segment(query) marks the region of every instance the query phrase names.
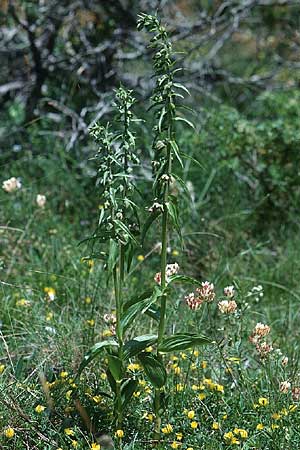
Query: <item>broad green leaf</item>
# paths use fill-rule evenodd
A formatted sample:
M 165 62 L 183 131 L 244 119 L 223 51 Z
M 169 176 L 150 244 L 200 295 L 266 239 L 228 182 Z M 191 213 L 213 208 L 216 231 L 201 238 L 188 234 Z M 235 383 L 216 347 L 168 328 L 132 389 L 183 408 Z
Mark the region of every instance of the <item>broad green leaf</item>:
M 122 379 L 123 372 L 122 361 L 116 356 L 110 355 L 106 358 L 108 358 L 108 366 L 111 373 L 114 379 L 117 381 L 121 379 Z
M 110 239 L 109 246 L 108 266 L 108 272 L 111 273 L 112 273 L 115 266 L 117 262 L 118 258 L 118 244 L 112 239 Z
M 190 95 L 190 93 L 188 89 L 183 85 L 179 83 L 173 83 L 173 86 L 179 88 L 177 89 L 182 89 L 184 91 L 189 95 Z
M 125 359 L 134 357 L 142 351 L 149 346 L 153 344 L 157 341 L 157 335 L 143 335 L 141 336 L 135 337 L 135 338 L 125 343 L 124 348 L 123 354 Z
M 178 215 L 177 206 L 171 201 L 169 201 L 166 203 L 167 209 L 172 220 L 174 226 L 180 238 L 181 239 L 182 239 L 181 230 L 178 219 Z
M 121 386 L 121 396 L 123 408 L 125 408 L 128 404 L 130 400 L 138 385 L 138 380 L 134 379 L 127 379 L 126 381 L 125 379 Z
M 187 284 L 191 284 L 199 286 L 203 285 L 202 284 L 199 280 L 195 279 L 192 277 L 187 276 L 183 275 L 173 275 L 169 277 L 168 281 L 168 285 L 170 285 L 172 283 L 176 283 Z
M 177 116 L 176 118 L 175 116 L 175 120 L 177 121 L 181 121 L 185 123 L 191 127 L 191 128 L 195 129 L 194 125 L 193 124 L 193 123 L 186 119 L 187 118 Z
M 182 160 L 180 156 L 180 151 L 178 146 L 176 142 L 177 141 L 171 140 L 170 143 L 171 146 L 175 154 L 175 155 L 181 166 L 183 169 L 183 165 Z
M 212 343 L 208 338 L 204 336 L 186 333 L 180 333 L 172 336 L 167 337 L 163 339 L 160 345 L 158 350 L 163 353 L 166 353 L 176 351 L 180 351 L 188 349 L 197 346 Z
M 202 169 L 204 169 L 204 166 L 197 160 L 191 156 L 183 152 L 181 152 L 181 156 L 182 158 L 190 160 L 200 167 Z
M 76 376 L 77 377 L 81 374 L 84 369 L 91 361 L 97 357 L 106 349 L 111 349 L 116 348 L 118 347 L 118 343 L 114 340 L 104 340 L 106 341 L 99 342 L 97 343 L 93 346 L 91 348 L 84 357 L 81 363 Z
M 151 213 L 148 217 L 142 229 L 141 236 L 141 244 L 143 245 L 145 237 L 150 227 L 155 220 L 161 215 L 161 211 L 159 210 L 158 210 L 151 212 Z
M 126 302 L 123 307 L 123 311 L 125 311 L 131 306 L 147 298 L 150 298 L 153 292 L 153 289 L 147 289 L 149 290 L 145 291 L 141 294 L 139 294 L 133 297 Z
M 121 326 L 125 331 L 139 313 L 143 314 L 150 308 L 153 303 L 155 303 L 158 297 L 161 296 L 161 292 L 159 288 L 155 286 L 155 289 L 150 297 L 146 298 L 143 299 L 131 305 L 123 314 L 121 318 Z
M 164 386 L 166 382 L 167 378 L 167 374 L 165 369 L 161 361 L 156 356 L 149 353 L 141 353 L 137 356 L 142 365 L 144 369 L 145 373 L 152 385 L 156 388 L 160 388 Z

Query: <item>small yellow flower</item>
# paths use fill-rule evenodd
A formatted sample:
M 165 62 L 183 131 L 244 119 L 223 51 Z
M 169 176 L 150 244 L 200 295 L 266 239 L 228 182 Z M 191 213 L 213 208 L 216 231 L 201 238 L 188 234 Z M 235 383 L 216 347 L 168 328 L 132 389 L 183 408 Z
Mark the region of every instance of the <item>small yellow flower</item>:
M 173 441 L 171 445 L 172 450 L 173 449 L 177 449 L 182 445 L 181 442 Z
M 149 421 L 150 422 L 152 422 L 154 419 L 154 415 L 151 413 L 149 413 L 145 415 L 145 419 Z
M 86 324 L 91 327 L 94 327 L 95 325 L 95 320 L 93 319 L 88 319 L 90 320 L 86 320 Z
M 192 429 L 196 429 L 198 426 L 198 422 L 194 421 L 193 420 L 190 424 L 190 425 Z
M 292 412 L 293 412 L 297 409 L 297 405 L 295 403 L 294 405 L 290 405 L 289 407 L 289 411 Z
M 140 397 L 141 393 L 140 391 L 137 391 L 133 393 L 133 396 L 136 398 Z
M 205 393 L 201 393 L 198 395 L 198 399 L 202 401 L 206 398 L 206 394 Z
M 71 443 L 74 448 L 76 448 L 78 446 L 78 442 L 76 440 L 72 440 Z
M 92 399 L 96 404 L 99 404 L 101 402 L 102 398 L 101 396 L 97 395 L 95 396 L 93 396 Z
M 163 434 L 168 434 L 172 433 L 173 429 L 172 425 L 171 424 L 167 424 L 166 426 L 161 429 L 163 430 L 161 430 Z
M 213 422 L 212 427 L 213 430 L 219 430 L 219 423 L 217 422 Z
M 198 350 L 194 350 L 193 353 L 194 356 L 197 357 L 199 356 L 199 351 Z
M 248 436 L 248 432 L 246 430 L 238 428 L 235 428 L 233 432 L 235 433 L 233 434 L 239 435 L 241 438 L 246 439 Z
M 262 397 L 258 399 L 258 404 L 261 406 L 267 406 L 269 404 L 269 400 L 267 399 L 268 398 Z
M 187 450 L 195 450 L 191 447 L 188 447 Z
M 11 427 L 7 427 L 4 431 L 4 436 L 9 439 L 12 439 L 14 437 L 15 433 L 14 429 Z
M 187 416 L 189 419 L 193 419 L 195 416 L 195 411 L 191 410 L 187 412 Z
M 259 430 L 263 430 L 264 429 L 264 425 L 262 423 L 258 423 L 260 424 L 257 424 L 256 429 Z
M 60 374 L 60 378 L 64 379 L 68 377 L 69 373 L 65 371 L 62 371 Z
M 66 399 L 69 400 L 70 400 L 71 396 L 73 391 L 72 390 L 68 390 L 65 395 Z
M 182 392 L 184 390 L 184 386 L 180 383 L 176 384 L 176 391 L 178 392 Z
M 45 316 L 46 321 L 50 322 L 52 320 L 53 316 L 53 311 L 52 313 L 51 311 L 47 313 L 46 318 Z
M 91 304 L 92 300 L 91 297 L 87 296 L 89 297 L 86 297 L 84 301 L 85 301 L 86 304 Z
M 194 391 L 196 391 L 200 388 L 196 385 L 192 385 L 192 390 Z
M 150 346 L 146 348 L 145 351 L 150 353 L 151 352 L 153 351 L 153 347 L 151 346 Z
M 22 306 L 26 307 L 30 306 L 30 301 L 27 300 L 23 298 L 16 301 L 16 306 Z
M 181 372 L 181 368 L 180 367 L 176 365 L 177 366 L 173 365 L 176 367 L 173 367 L 174 373 L 175 375 L 179 375 Z
M 72 436 L 76 433 L 73 432 L 75 431 L 69 428 L 65 428 L 64 431 L 64 433 L 68 436 Z
M 186 353 L 182 352 L 180 353 L 181 359 L 186 360 L 187 357 Z
M 140 370 L 141 368 L 141 366 L 139 364 L 135 363 L 130 363 L 127 367 L 127 369 L 134 372 Z
M 94 443 L 92 443 L 90 448 L 92 449 L 90 450 L 100 450 L 101 449 L 100 444 Z
M 203 360 L 201 363 L 201 365 L 202 369 L 206 369 L 207 367 L 207 361 Z
M 176 438 L 179 442 L 180 441 L 183 439 L 183 435 L 180 431 L 179 433 L 176 433 Z
M 278 425 L 274 423 L 271 424 L 271 429 L 274 430 L 279 428 L 279 425 Z
M 142 256 L 141 254 L 137 256 L 137 260 L 140 262 L 144 261 L 145 258 L 143 254 Z
M 0 374 L 2 374 L 3 373 L 5 369 L 5 365 L 3 364 L 1 364 L 0 367 Z
M 124 437 L 124 431 L 122 429 L 118 429 L 115 434 L 116 436 L 117 437 L 121 439 Z
M 107 377 L 106 373 L 101 373 L 100 377 L 102 380 L 106 380 L 107 378 Z
M 37 405 L 35 409 L 36 412 L 40 414 L 41 413 L 46 409 L 46 407 L 42 405 Z
M 274 413 L 271 417 L 275 420 L 280 420 L 282 416 L 278 413 Z
M 173 250 L 172 251 L 172 256 L 178 256 L 179 255 L 179 251 L 175 249 Z
M 110 329 L 107 329 L 103 331 L 102 336 L 103 337 L 110 337 L 114 334 L 113 333 Z

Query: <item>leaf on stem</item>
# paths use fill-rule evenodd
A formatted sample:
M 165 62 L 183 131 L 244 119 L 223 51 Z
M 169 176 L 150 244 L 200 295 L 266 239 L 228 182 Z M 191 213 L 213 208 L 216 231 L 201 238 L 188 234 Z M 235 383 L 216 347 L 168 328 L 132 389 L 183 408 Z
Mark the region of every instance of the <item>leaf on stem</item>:
M 167 374 L 165 369 L 161 361 L 154 355 L 147 353 L 140 353 L 138 357 L 144 369 L 145 373 L 152 385 L 156 388 L 161 388 L 165 385 L 167 378 Z
M 118 343 L 114 340 L 104 340 L 106 341 L 99 342 L 93 345 L 84 357 L 79 367 L 76 377 L 80 376 L 80 375 L 86 366 L 93 360 L 97 357 L 106 349 L 111 349 L 116 348 L 118 347 Z
M 180 351 L 188 349 L 196 346 L 203 345 L 211 343 L 211 340 L 204 336 L 186 333 L 181 333 L 171 336 L 164 338 L 159 346 L 158 350 L 163 353 L 166 353 L 176 351 Z

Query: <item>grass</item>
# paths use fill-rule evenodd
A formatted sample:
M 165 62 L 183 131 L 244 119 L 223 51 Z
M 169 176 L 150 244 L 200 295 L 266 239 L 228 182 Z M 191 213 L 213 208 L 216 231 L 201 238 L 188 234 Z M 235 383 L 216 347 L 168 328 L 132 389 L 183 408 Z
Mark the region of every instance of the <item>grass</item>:
M 66 449 L 112 448 L 122 443 L 124 449 L 142 450 L 152 448 L 153 410 L 149 397 L 151 385 L 134 359 L 128 370 L 135 373 L 139 383 L 123 427 L 124 437 L 120 440 L 115 437 L 109 388 L 104 365 L 96 361 L 85 370 L 80 379 L 74 379 L 85 350 L 111 332 L 103 317 L 105 313 L 111 313 L 113 306 L 112 285 L 107 285 L 103 264 L 97 260 L 84 260 L 86 248 L 77 244 L 90 233 L 97 218 L 97 199 L 93 193 L 93 181 L 74 168 L 64 156 L 57 154 L 30 158 L 30 154 L 8 166 L 4 166 L 2 181 L 10 176 L 22 177 L 22 189 L 13 193 L 0 192 L 1 216 L 0 242 L 1 250 L 0 380 L 0 447 L 6 450 L 40 449 Z M 172 306 L 168 312 L 167 328 L 173 332 L 196 331 L 212 337 L 214 344 L 170 355 L 168 366 L 169 397 L 162 399 L 163 415 L 161 449 L 225 449 L 233 447 L 248 449 L 300 449 L 298 396 L 299 376 L 299 281 L 300 265 L 298 252 L 299 238 L 288 224 L 278 233 L 270 227 L 269 236 L 254 234 L 249 216 L 240 210 L 239 198 L 233 211 L 228 199 L 215 217 L 210 197 L 204 192 L 204 197 L 190 215 L 182 204 L 182 227 L 186 246 L 181 250 L 175 234 L 170 241 L 169 262 L 179 262 L 183 272 L 215 283 L 218 300 L 225 286 L 235 284 L 238 313 L 228 316 L 220 313 L 216 301 L 195 312 L 189 310 L 182 300 L 188 292 L 180 288 L 174 289 Z M 150 245 L 134 255 L 133 276 L 124 293 L 128 299 L 143 287 L 152 287 L 160 258 L 155 248 L 157 235 L 154 229 Z M 268 358 L 261 359 L 249 338 L 257 322 L 267 323 L 272 328 L 268 340 L 274 348 Z M 206 182 L 199 182 L 199 172 L 187 173 L 196 188 L 196 203 Z M 134 325 L 136 334 L 153 331 L 155 326 L 144 319 Z M 38 193 L 47 195 L 45 209 L 39 209 L 34 201 Z M 279 384 L 284 381 L 290 382 L 293 391 L 281 392 Z M 259 285 L 263 286 L 263 297 L 252 288 Z M 225 184 L 226 172 L 218 182 Z M 9 427 L 13 428 L 15 435 L 10 437 Z M 286 355 L 288 364 L 281 363 Z

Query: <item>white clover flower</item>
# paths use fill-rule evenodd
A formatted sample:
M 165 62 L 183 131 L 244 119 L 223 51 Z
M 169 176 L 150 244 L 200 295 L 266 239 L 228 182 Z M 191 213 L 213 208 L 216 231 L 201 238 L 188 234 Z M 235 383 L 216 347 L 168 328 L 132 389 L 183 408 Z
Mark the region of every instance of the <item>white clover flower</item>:
M 229 314 L 235 312 L 237 308 L 237 305 L 235 301 L 234 300 L 228 301 L 229 300 L 225 300 L 218 303 L 218 307 L 221 313 L 225 314 Z
M 288 381 L 283 381 L 282 383 L 281 381 L 279 388 L 280 388 L 280 392 L 284 393 L 288 393 L 291 388 L 291 383 Z
M 19 179 L 13 177 L 3 182 L 2 187 L 7 193 L 13 192 L 19 189 L 21 189 L 22 185 Z
M 201 288 L 197 288 L 196 291 L 198 294 L 199 298 L 203 301 L 211 302 L 214 300 L 215 296 L 214 287 L 213 283 L 211 283 L 207 281 L 201 283 Z
M 38 194 L 36 198 L 36 202 L 38 206 L 38 207 L 43 208 L 45 207 L 46 201 L 47 200 L 45 195 Z
M 224 288 L 224 295 L 229 298 L 233 298 L 235 294 L 235 291 L 234 286 L 230 285 L 232 286 L 228 286 Z

